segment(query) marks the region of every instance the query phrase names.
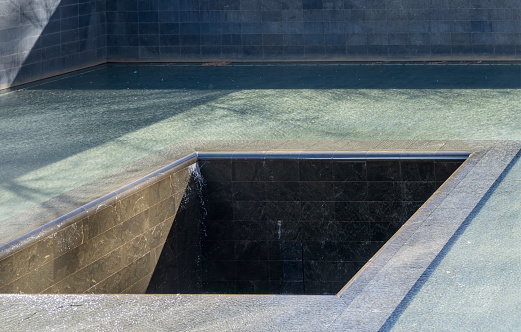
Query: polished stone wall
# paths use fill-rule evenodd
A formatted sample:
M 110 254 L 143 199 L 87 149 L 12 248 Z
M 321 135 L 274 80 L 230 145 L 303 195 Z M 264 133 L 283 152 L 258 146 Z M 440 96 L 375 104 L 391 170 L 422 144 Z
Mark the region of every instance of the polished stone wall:
M 258 159 L 263 153 L 244 154 L 233 159 L 227 154 L 199 153 L 199 166 L 195 164 L 198 154 L 193 153 L 136 181 L 63 216 L 3 246 L 0 261 L 0 293 L 260 293 L 325 294 L 336 293 L 403 223 L 461 163 L 461 159 L 437 160 L 380 160 L 376 158 L 351 160 L 333 159 L 326 153 L 315 152 L 305 156 L 293 153 L 275 153 L 274 158 Z
M 440 0 L 419 1 L 415 0 L 162 0 L 144 1 L 128 0 L 107 2 L 107 21 L 108 57 L 109 61 L 239 61 L 330 60 L 344 61 L 355 60 L 383 61 L 392 60 L 512 60 L 521 58 L 521 2 L 517 0 L 488 1 Z
M 108 61 L 365 61 L 512 60 L 521 60 L 521 2 L 514 0 L 491 1 L 435 0 L 424 1 L 404 0 L 205 0 L 26 0 L 20 1 L 0 0 L 0 89 Z
M 0 89 L 38 79 L 106 62 L 106 37 L 105 0 L 0 0 Z
M 402 161 L 388 160 L 276 159 L 234 159 L 199 159 L 202 176 L 206 183 L 203 189 L 204 207 L 207 214 L 202 226 L 201 241 L 201 280 L 203 293 L 231 293 L 254 294 L 265 293 L 306 294 L 336 294 L 380 248 L 460 165 L 460 161 L 414 160 Z
M 185 293 L 192 294 L 201 292 L 201 266 L 200 261 L 201 245 L 201 226 L 204 215 L 204 208 L 202 200 L 202 182 L 199 171 L 194 171 L 191 175 L 190 179 L 181 200 L 174 219 L 154 271 L 145 293 L 154 294 L 170 294 Z
M 39 241 L 23 246 L 0 259 L 0 293 L 145 293 L 163 248 L 166 239 L 190 178 L 192 170 L 188 164 L 173 172 L 166 171 L 152 179 L 147 179 L 138 187 L 133 187 L 86 209 L 81 207 L 74 217 L 64 216 L 69 224 L 46 236 L 42 236 L 35 229 Z

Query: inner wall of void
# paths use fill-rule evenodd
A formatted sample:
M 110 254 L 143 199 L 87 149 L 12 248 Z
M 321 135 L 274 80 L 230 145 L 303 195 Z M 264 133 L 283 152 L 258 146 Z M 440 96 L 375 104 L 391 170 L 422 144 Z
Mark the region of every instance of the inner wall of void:
M 69 213 L 2 246 L 0 261 L 0 293 L 144 293 L 146 289 L 185 191 L 192 172 L 191 166 L 196 161 L 195 157 L 154 173 Z
M 312 294 L 336 294 L 459 166 L 462 160 L 382 160 L 288 159 L 205 159 L 201 155 L 198 162 L 201 174 L 193 174 L 147 291 L 151 293 Z
M 295 159 L 262 160 L 258 159 L 201 159 L 195 165 L 196 157 L 195 153 L 152 174 L 48 224 L 21 238 L 6 244 L 0 263 L 4 272 L 1 279 L 0 293 L 250 293 L 335 294 L 459 166 L 462 160 L 374 160 L 366 161 Z

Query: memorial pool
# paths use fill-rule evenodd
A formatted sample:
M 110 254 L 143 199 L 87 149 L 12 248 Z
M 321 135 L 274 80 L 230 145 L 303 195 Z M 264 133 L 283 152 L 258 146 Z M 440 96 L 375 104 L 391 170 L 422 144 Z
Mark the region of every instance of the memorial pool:
M 186 65 L 105 65 L 32 84 L 0 95 L 2 143 L 0 147 L 1 162 L 0 181 L 0 220 L 4 220 L 61 194 L 109 173 L 170 145 L 185 140 L 467 140 L 515 140 L 521 137 L 520 105 L 521 95 L 521 65 L 267 65 L 206 66 Z
M 29 223 L 19 222 L 33 211 L 48 210 L 46 216 L 69 211 L 134 180 L 139 171 L 100 187 L 99 178 L 106 179 L 113 174 L 120 176 L 143 160 L 145 164 L 152 158 L 168 160 L 168 146 L 186 143 L 187 151 L 197 151 L 203 147 L 212 151 L 228 150 L 391 151 L 469 151 L 475 153 L 467 165 L 468 173 L 460 173 L 455 193 L 447 189 L 433 201 L 452 196 L 435 207 L 438 218 L 446 212 L 448 219 L 469 223 L 483 214 L 493 219 L 494 213 L 486 207 L 494 202 L 494 209 L 513 211 L 508 217 L 516 221 L 516 199 L 495 200 L 502 183 L 509 183 L 509 192 L 521 192 L 521 187 L 508 171 L 516 165 L 520 134 L 521 67 L 516 65 L 265 65 L 204 66 L 188 65 L 131 65 L 106 65 L 56 78 L 8 91 L 0 95 L 3 137 L 0 182 L 2 244 L 52 219 L 33 220 Z M 357 279 L 370 276 L 356 299 L 346 295 L 338 297 L 250 297 L 202 296 L 144 297 L 140 300 L 130 297 L 40 297 L 51 306 L 64 302 L 71 308 L 83 306 L 102 321 L 129 315 L 132 310 L 104 315 L 93 308 L 97 306 L 108 308 L 124 302 L 127 307 L 136 301 L 150 317 L 158 313 L 148 312 L 158 303 L 172 303 L 201 329 L 219 326 L 233 328 L 243 317 L 251 327 L 269 320 L 276 326 L 298 326 L 299 318 L 314 307 L 329 313 L 331 318 L 302 320 L 301 326 L 342 330 L 346 326 L 356 327 L 382 312 L 393 313 L 383 328 L 402 327 L 394 322 L 402 313 L 395 300 L 403 295 L 381 286 L 387 302 L 381 300 L 378 307 L 367 307 L 368 300 L 377 293 L 380 278 L 392 279 L 393 264 L 403 263 L 406 267 L 404 279 L 414 279 L 416 257 L 410 262 L 400 260 L 410 256 L 393 252 L 394 263 L 385 264 L 379 261 L 393 248 L 392 244 L 375 259 L 378 272 L 370 268 Z M 13 297 L 1 297 L 6 308 L 31 308 L 38 297 Z M 407 231 L 399 233 L 398 237 L 414 233 L 428 243 L 425 230 L 441 231 L 427 222 L 418 232 Z M 297 310 L 285 318 L 273 312 L 279 305 Z M 263 313 L 257 317 L 239 314 L 244 306 Z M 237 311 L 233 318 L 218 321 L 221 310 Z M 388 316 L 372 320 L 372 326 L 382 326 Z M 457 196 L 470 188 L 478 197 Z M 161 326 L 180 326 L 181 322 L 175 319 Z M 78 188 L 90 188 L 89 195 L 78 194 Z M 402 322 L 406 324 L 411 321 L 405 310 Z M 199 309 L 205 313 L 200 320 L 194 316 Z M 77 321 L 87 313 L 78 308 Z M 89 196 L 95 188 L 100 189 L 96 197 Z M 433 250 L 425 256 L 436 256 Z M 439 250 L 446 245 L 438 242 Z

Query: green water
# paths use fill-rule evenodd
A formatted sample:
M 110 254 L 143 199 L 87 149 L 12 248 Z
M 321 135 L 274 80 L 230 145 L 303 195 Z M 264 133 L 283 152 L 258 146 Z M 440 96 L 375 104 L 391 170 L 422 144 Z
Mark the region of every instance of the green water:
M 421 289 L 412 299 L 403 313 L 394 325 L 393 331 L 517 331 L 521 329 L 521 290 L 519 286 L 521 271 L 521 206 L 520 202 L 521 182 L 521 163 L 518 161 L 497 188 L 493 194 L 431 275 Z
M 521 66 L 515 65 L 364 65 L 282 65 L 209 67 L 209 66 L 112 65 L 0 94 L 0 221 L 13 216 L 35 205 L 88 182 L 179 141 L 195 139 L 376 139 L 434 139 L 449 140 L 472 139 L 521 139 Z

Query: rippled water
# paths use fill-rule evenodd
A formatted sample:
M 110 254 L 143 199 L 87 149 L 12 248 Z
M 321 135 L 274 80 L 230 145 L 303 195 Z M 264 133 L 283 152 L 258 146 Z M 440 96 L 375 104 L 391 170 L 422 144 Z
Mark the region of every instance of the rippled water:
M 0 220 L 13 216 L 35 205 L 117 169 L 176 142 L 191 139 L 447 139 L 521 139 L 521 65 L 275 65 L 211 67 L 205 66 L 108 65 L 0 94 Z
M 521 268 L 521 259 L 518 255 L 521 251 L 521 206 L 518 201 L 521 190 L 521 164 L 518 159 L 490 198 L 433 271 L 393 324 L 393 331 L 481 331 L 517 331 L 521 325 L 519 313 L 521 302 L 521 291 L 519 287 Z

